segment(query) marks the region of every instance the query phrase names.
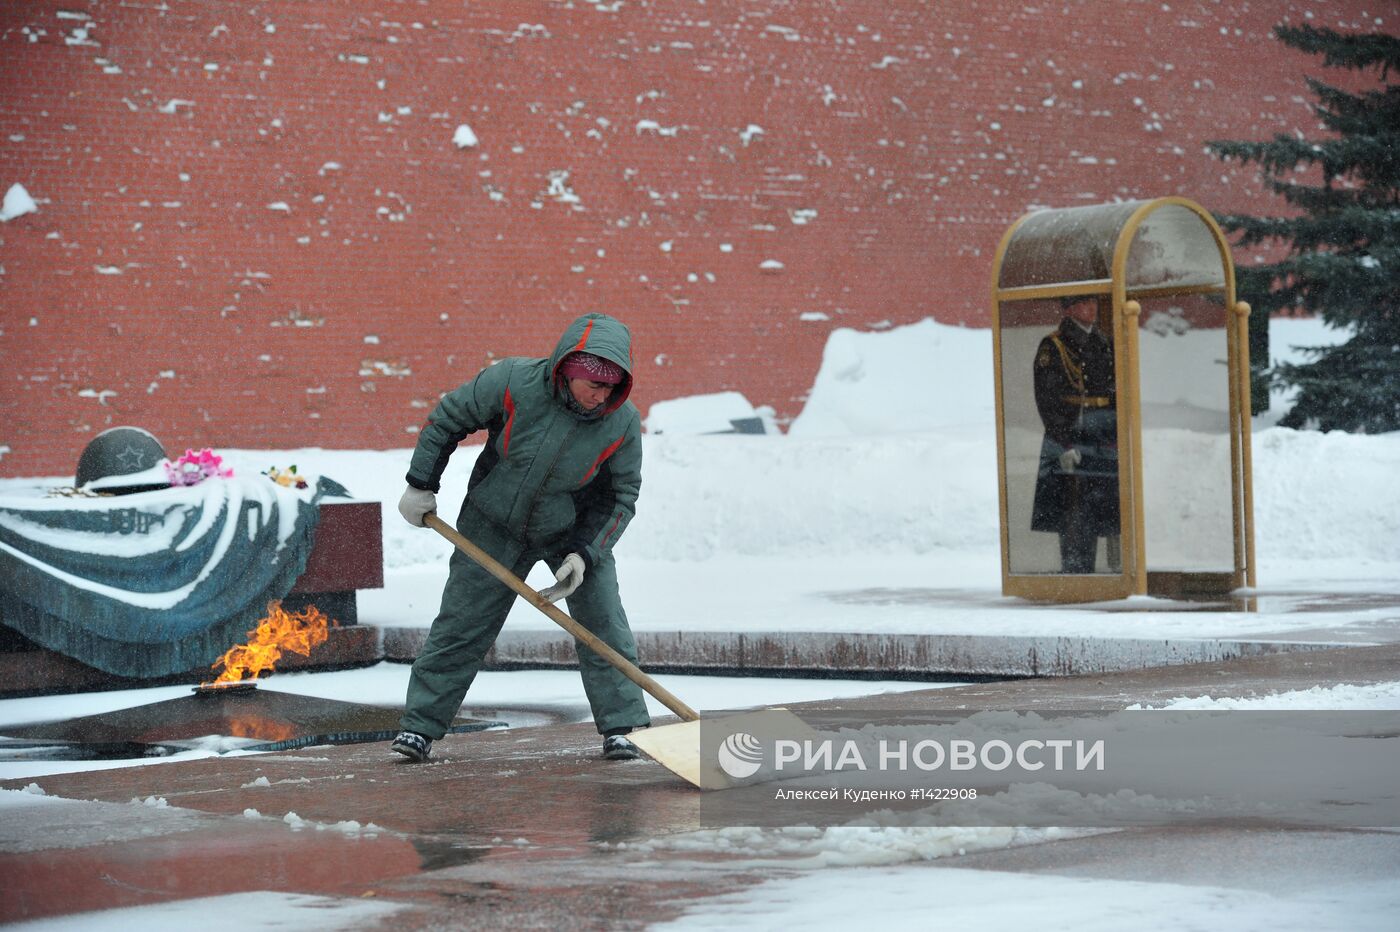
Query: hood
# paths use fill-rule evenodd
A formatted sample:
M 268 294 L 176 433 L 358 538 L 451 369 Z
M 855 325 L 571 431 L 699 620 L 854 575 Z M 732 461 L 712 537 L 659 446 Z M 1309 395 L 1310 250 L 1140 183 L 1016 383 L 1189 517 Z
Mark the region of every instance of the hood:
M 613 392 L 601 413 L 608 414 L 618 409 L 627 401 L 633 386 L 633 368 L 630 332 L 623 322 L 604 314 L 591 313 L 579 317 L 569 325 L 549 358 L 551 384 L 558 384 L 558 369 L 564 358 L 573 352 L 583 351 L 605 358 L 624 369 L 624 379 Z

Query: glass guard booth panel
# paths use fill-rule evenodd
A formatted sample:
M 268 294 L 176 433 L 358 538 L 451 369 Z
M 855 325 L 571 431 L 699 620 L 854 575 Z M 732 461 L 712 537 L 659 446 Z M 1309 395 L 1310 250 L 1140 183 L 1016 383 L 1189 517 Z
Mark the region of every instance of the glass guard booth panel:
M 1089 334 L 1065 316 L 1057 299 L 1007 301 L 999 304 L 1000 364 L 1007 534 L 1007 569 L 1012 576 L 1115 575 L 1122 573 L 1113 348 L 1102 327 Z
M 1140 298 L 1139 369 L 1146 568 L 1150 577 L 1154 573 L 1233 573 L 1235 569 L 1235 465 L 1232 459 L 1229 324 L 1222 293 Z
M 998 275 L 998 286 L 1003 289 L 1107 281 L 1118 237 L 1125 223 L 1144 202 L 1133 202 L 1041 211 L 1027 216 L 1015 229 L 1002 260 Z
M 1212 578 L 1229 580 L 1236 567 L 1236 465 L 1232 446 L 1230 340 L 1231 318 L 1225 307 L 1227 271 L 1221 249 L 1210 226 L 1194 210 L 1177 203 L 1162 203 L 1138 220 L 1122 274 L 1129 296 L 1141 304 L 1138 338 L 1144 539 L 1144 559 L 1149 591 L 1167 594 L 1174 588 L 1231 588 L 1230 583 L 1204 582 Z
M 1179 291 L 1193 288 L 1214 287 L 1224 290 L 1226 274 L 1219 247 L 1209 226 L 1192 210 L 1178 204 L 1163 204 L 1150 211 L 1137 225 L 1124 270 L 1124 282 L 1131 298 L 1135 289 L 1150 288 Z

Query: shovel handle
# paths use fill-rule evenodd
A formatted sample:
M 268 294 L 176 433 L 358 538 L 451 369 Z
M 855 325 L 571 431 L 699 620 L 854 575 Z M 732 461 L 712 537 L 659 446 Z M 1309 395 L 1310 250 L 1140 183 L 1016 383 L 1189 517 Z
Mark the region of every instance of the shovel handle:
M 685 721 L 697 721 L 701 716 L 610 646 L 528 586 L 507 568 L 444 521 L 431 511 L 424 518 L 424 524 L 436 531 L 489 573 L 563 628 L 576 639 L 601 656 L 632 681 Z

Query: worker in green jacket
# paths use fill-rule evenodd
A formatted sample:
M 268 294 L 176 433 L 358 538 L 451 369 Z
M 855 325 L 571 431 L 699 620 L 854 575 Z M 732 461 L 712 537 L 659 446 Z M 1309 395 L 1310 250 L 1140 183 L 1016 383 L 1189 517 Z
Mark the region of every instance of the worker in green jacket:
M 436 509 L 436 494 L 447 460 L 461 440 L 480 429 L 489 432 L 485 447 L 477 458 L 456 529 L 521 578 L 542 559 L 555 574 L 557 583 L 541 593 L 552 602 L 565 597 L 571 616 L 635 664 L 636 646 L 620 601 L 613 548 L 634 515 L 641 482 L 640 414 L 628 398 L 633 384 L 630 334 L 624 323 L 603 314 L 588 314 L 572 322 L 549 358 L 508 358 L 495 363 L 440 400 L 419 436 L 398 510 L 415 527 Z M 514 592 L 460 552 L 454 550 L 439 612 L 412 670 L 400 732 L 390 747 L 414 761 L 427 760 L 432 742 L 445 735 L 512 605 Z M 650 721 L 641 689 L 585 645 L 575 643 L 582 679 L 607 759 L 631 759 L 639 753 L 626 734 Z

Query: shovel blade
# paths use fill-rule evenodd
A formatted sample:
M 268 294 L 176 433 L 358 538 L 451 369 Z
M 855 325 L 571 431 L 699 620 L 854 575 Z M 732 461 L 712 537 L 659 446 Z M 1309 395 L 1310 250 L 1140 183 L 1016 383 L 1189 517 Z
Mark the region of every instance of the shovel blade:
M 701 790 L 721 790 L 783 778 L 764 763 L 763 751 L 779 738 L 802 740 L 817 735 L 814 730 L 794 714 L 784 709 L 765 709 L 705 719 L 658 726 L 632 732 L 628 737 L 652 759 Z M 702 742 L 702 723 L 708 740 Z

